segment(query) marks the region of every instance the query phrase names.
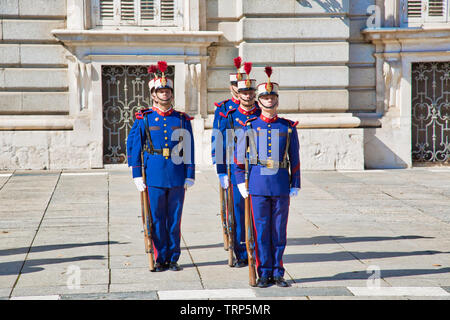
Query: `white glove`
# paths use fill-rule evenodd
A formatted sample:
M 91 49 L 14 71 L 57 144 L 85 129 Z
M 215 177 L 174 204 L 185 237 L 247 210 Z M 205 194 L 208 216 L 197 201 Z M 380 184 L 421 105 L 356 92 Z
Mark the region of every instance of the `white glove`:
M 221 186 L 223 189 L 227 189 L 229 186 L 229 182 L 228 175 L 226 174 L 220 174 L 218 175 Z
M 301 188 L 291 188 L 290 191 L 289 195 L 290 197 L 294 197 L 297 196 L 300 189 Z
M 240 193 L 244 199 L 248 197 L 249 195 L 247 190 L 245 186 L 245 183 L 242 183 L 237 185 L 238 188 Z
M 185 180 L 185 184 L 184 185 L 185 189 L 186 189 L 193 186 L 195 181 L 195 180 L 190 178 L 186 178 Z
M 139 192 L 143 192 L 145 190 L 146 186 L 144 182 L 142 177 L 136 177 L 138 178 L 133 178 L 133 180 Z

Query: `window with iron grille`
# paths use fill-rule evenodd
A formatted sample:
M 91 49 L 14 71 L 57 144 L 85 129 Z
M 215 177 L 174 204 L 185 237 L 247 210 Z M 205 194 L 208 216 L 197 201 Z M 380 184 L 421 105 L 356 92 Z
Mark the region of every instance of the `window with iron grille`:
M 168 26 L 179 26 L 180 22 L 179 15 L 179 0 L 96 0 L 94 8 L 97 13 L 97 25 L 110 26 Z
M 449 0 L 401 0 L 401 11 L 402 15 L 401 24 L 402 27 L 412 27 L 431 24 L 441 24 L 450 22 L 449 15 Z

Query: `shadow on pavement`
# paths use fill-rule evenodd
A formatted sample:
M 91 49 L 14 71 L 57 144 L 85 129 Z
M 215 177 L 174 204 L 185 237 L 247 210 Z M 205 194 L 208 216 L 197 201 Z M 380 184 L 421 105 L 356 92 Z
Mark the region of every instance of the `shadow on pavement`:
M 20 272 L 22 274 L 35 272 L 45 270 L 41 265 L 47 265 L 61 263 L 74 262 L 88 260 L 102 260 L 106 257 L 99 255 L 94 255 L 92 256 L 84 256 L 68 258 L 43 259 L 27 260 L 22 270 L 20 270 L 23 264 L 23 261 L 14 261 L 10 262 L 0 263 L 0 276 L 16 275 Z
M 336 261 L 343 261 L 359 259 L 361 260 L 372 259 L 377 259 L 399 257 L 412 256 L 425 255 L 444 254 L 449 252 L 434 251 L 428 250 L 423 251 L 399 252 L 367 252 L 345 251 L 336 252 L 328 253 L 316 253 L 294 254 L 285 254 L 283 257 L 283 263 L 300 263 L 313 262 Z
M 450 273 L 450 266 L 445 268 L 435 269 L 396 269 L 380 270 L 380 278 L 390 278 L 408 276 L 426 275 L 437 274 Z M 335 274 L 334 276 L 322 277 L 302 278 L 294 279 L 294 283 L 318 282 L 322 281 L 345 280 L 368 280 L 372 273 L 363 271 L 356 271 L 352 272 L 346 272 Z
M 32 246 L 30 252 L 33 253 L 57 250 L 76 248 L 82 247 L 102 245 L 115 244 L 128 244 L 128 242 L 120 243 L 116 241 L 102 241 L 98 242 L 80 243 L 58 244 L 50 245 Z M 15 248 L 0 250 L 0 256 L 23 254 L 28 252 L 30 248 L 28 247 L 21 247 L 19 248 Z
M 409 240 L 420 239 L 434 239 L 434 237 L 428 237 L 415 235 L 395 236 L 397 237 L 377 236 L 353 237 L 337 236 L 330 235 L 328 236 L 321 236 L 301 238 L 287 238 L 287 245 L 308 245 L 323 244 L 346 243 L 360 242 L 381 241 Z

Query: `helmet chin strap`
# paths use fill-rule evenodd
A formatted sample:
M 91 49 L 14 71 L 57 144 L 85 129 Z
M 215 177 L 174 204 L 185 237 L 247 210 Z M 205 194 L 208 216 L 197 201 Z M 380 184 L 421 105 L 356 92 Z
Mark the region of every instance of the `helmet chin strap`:
M 156 92 L 157 102 L 161 101 L 163 102 L 167 102 L 173 99 L 173 95 L 168 99 L 163 99 L 159 97 L 157 93 Z
M 250 102 L 251 100 L 255 100 L 255 96 L 253 96 L 249 99 L 246 99 L 239 97 L 239 100 L 242 100 L 246 102 Z
M 268 107 L 262 103 L 259 97 L 258 96 L 258 101 L 264 108 L 269 109 L 273 109 L 277 107 L 279 102 L 277 98 L 277 102 L 273 105 L 274 106 Z
M 233 88 L 231 88 L 232 94 L 236 100 L 237 98 L 238 100 L 239 96 L 238 91 L 237 91 Z

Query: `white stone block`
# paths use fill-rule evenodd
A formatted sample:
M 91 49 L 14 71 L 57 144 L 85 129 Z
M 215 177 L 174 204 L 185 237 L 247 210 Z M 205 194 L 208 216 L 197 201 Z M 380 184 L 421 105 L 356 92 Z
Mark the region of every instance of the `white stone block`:
M 331 3 L 327 2 L 311 1 L 288 1 L 284 0 L 280 1 L 266 0 L 246 0 L 242 1 L 243 5 L 244 13 L 249 14 L 265 14 L 263 15 L 272 14 L 311 14 L 311 15 L 335 13 L 347 13 L 349 10 L 349 0 L 336 0 Z
M 69 108 L 68 93 L 64 92 L 24 92 L 23 94 L 22 111 L 29 113 L 69 113 Z
M 0 88 L 4 88 L 5 86 L 5 69 L 0 68 Z
M 254 63 L 266 63 L 270 64 L 277 63 L 294 63 L 295 59 L 295 44 L 291 43 L 247 43 L 243 42 L 240 46 L 240 55 L 243 59 L 243 61 L 250 61 Z
M 371 112 L 376 110 L 376 89 L 370 89 L 366 90 L 349 90 L 350 108 L 351 111 L 358 111 Z
M 347 42 L 322 42 L 318 43 L 314 42 L 315 43 L 298 43 L 294 45 L 295 55 L 295 63 L 347 63 L 349 59 L 349 46 Z
M 299 129 L 301 170 L 364 170 L 364 157 L 363 146 L 364 138 L 363 129 Z
M 19 45 L 13 44 L 0 44 L 0 65 L 11 65 L 18 64 L 20 63 L 19 52 Z
M 355 0 L 344 0 L 322 1 L 306 1 L 300 0 L 302 1 L 292 1 L 294 5 L 296 14 L 334 14 L 344 14 L 349 12 L 349 3 Z
M 239 55 L 239 49 L 233 46 L 209 46 L 208 49 L 208 57 L 209 55 L 208 64 L 210 66 L 233 66 L 233 59 Z
M 13 40 L 18 41 L 25 40 L 39 40 L 43 41 L 54 40 L 56 41 L 56 39 L 51 33 L 51 29 L 59 29 L 64 28 L 65 24 L 64 20 L 16 20 L 13 19 L 9 20 L 3 20 L 3 40 Z
M 376 71 L 374 67 L 350 67 L 349 70 L 350 77 L 349 82 L 351 87 L 375 87 L 376 77 Z
M 229 88 L 229 74 L 233 72 L 234 72 L 234 70 L 230 68 L 231 69 L 217 69 L 211 70 L 210 68 L 207 72 L 207 85 L 208 89 L 220 89 L 225 90 Z
M 382 128 L 366 128 L 364 136 L 364 149 L 366 168 L 375 169 L 400 168 L 406 168 L 412 166 L 411 135 L 411 122 L 410 118 L 406 119 L 395 119 L 388 116 L 382 119 Z
M 363 44 L 357 43 L 359 44 L 350 44 L 350 64 L 373 64 L 375 63 L 375 59 L 373 55 L 375 51 L 375 46 L 371 44 Z
M 344 112 L 348 110 L 348 90 L 279 90 L 279 112 L 312 112 L 310 113 L 319 112 Z
M 66 1 L 56 0 L 19 0 L 19 8 L 20 16 L 58 16 L 62 17 L 66 16 Z
M 295 67 L 277 67 L 273 69 L 273 73 L 271 80 L 279 84 L 281 90 L 284 87 L 321 87 L 325 88 L 332 87 L 343 87 L 348 86 L 348 67 L 344 66 L 297 66 Z M 252 69 L 251 77 L 257 79 L 257 82 L 261 82 L 266 81 L 267 77 L 263 67 L 257 67 Z
M 291 14 L 295 11 L 294 1 L 276 1 L 276 3 L 271 0 L 247 0 L 242 2 L 244 14 Z
M 22 93 L 12 92 L 0 92 L 0 113 L 4 114 L 5 113 L 9 113 L 14 112 L 12 113 L 20 112 L 22 104 Z
M 350 1 L 350 14 L 353 15 L 366 15 L 368 14 L 367 11 L 370 5 L 375 5 L 376 0 L 359 0 L 357 1 Z
M 227 42 L 238 42 L 242 40 L 242 31 L 241 27 L 242 23 L 241 22 L 219 21 L 220 22 L 215 21 L 213 22 L 209 22 L 207 23 L 207 27 L 208 31 L 219 31 L 223 32 L 223 34 L 221 38 L 223 37 Z
M 346 39 L 349 37 L 348 18 L 326 18 L 246 18 L 242 19 L 243 23 L 243 36 L 245 40 L 250 39 L 300 39 L 321 39 L 325 38 Z
M 235 0 L 207 0 L 206 3 L 207 15 L 207 19 L 233 18 L 237 18 L 241 14 L 237 13 L 242 10 L 239 9 L 239 2 L 241 1 Z
M 20 59 L 22 64 L 41 64 L 52 65 L 50 64 L 59 65 L 63 65 L 67 64 L 65 57 L 67 51 L 60 45 L 43 45 L 25 44 L 21 44 L 20 47 Z
M 31 133 L 29 132 L 16 132 L 12 131 L 6 132 L 0 132 L 0 170 L 10 168 L 35 169 L 49 169 L 48 160 L 48 145 L 47 132 L 43 131 L 39 131 Z
M 229 90 L 223 89 L 225 90 L 221 91 L 208 92 L 207 105 L 207 112 L 210 114 L 214 114 L 216 107 L 214 104 L 216 102 L 220 102 L 224 100 L 228 99 L 232 96 Z
M 347 90 L 304 90 L 298 92 L 299 108 L 300 112 L 344 112 L 348 110 L 349 106 L 349 95 Z
M 298 66 L 294 67 L 277 67 L 273 68 L 273 73 L 270 80 L 279 84 L 281 90 L 284 87 L 321 87 L 325 88 L 334 87 L 343 87 L 348 86 L 348 67 L 344 66 Z M 228 88 L 229 84 L 228 79 L 228 73 L 235 71 L 232 69 L 221 69 L 217 70 L 208 70 L 208 89 L 223 89 Z M 251 73 L 251 78 L 256 79 L 258 83 L 266 81 L 267 77 L 264 71 L 264 67 L 253 67 Z
M 4 82 L 4 86 L 7 88 L 65 88 L 68 86 L 67 71 L 66 69 L 62 69 L 54 68 L 55 69 L 33 68 L 28 69 L 20 68 L 11 68 L 5 69 Z
M 349 22 L 349 31 L 350 33 L 349 40 L 354 41 L 364 41 L 364 38 L 361 32 L 363 29 L 367 28 L 367 24 L 366 26 L 367 20 L 365 19 L 350 19 Z
M 17 16 L 19 13 L 19 6 L 18 4 L 19 0 L 0 0 L 0 17 L 5 16 Z

